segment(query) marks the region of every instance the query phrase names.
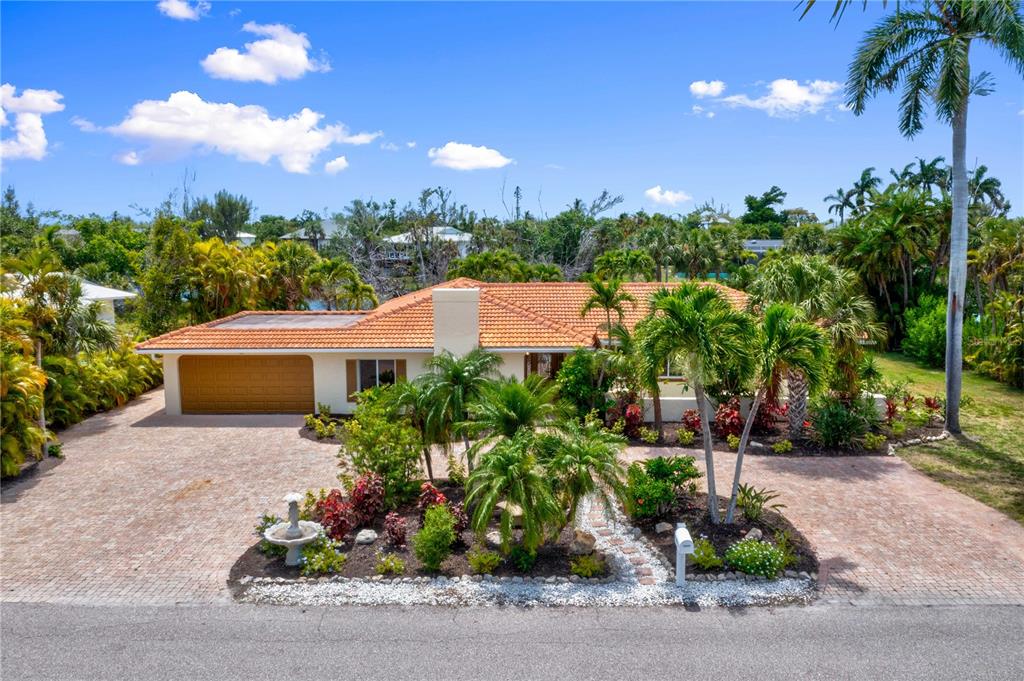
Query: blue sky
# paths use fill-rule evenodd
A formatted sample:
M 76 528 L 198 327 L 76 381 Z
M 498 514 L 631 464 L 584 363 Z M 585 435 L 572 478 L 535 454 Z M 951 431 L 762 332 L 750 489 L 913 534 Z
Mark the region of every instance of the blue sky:
M 196 175 L 193 192 L 202 196 L 223 188 L 251 197 L 259 214 L 341 209 L 355 198 L 413 200 L 421 188 L 443 185 L 478 212 L 503 217 L 502 185 L 508 201 L 516 184 L 523 188 L 525 209 L 554 215 L 575 197 L 590 199 L 606 188 L 625 197 L 623 209 L 682 213 L 710 198 L 741 214 L 743 197 L 777 184 L 789 193 L 787 207 L 804 206 L 825 217 L 823 196 L 851 184 L 865 166 L 876 166 L 882 175 L 919 157 L 949 156 L 950 129 L 934 120 L 914 141 L 898 136 L 895 97 L 882 96 L 860 118 L 838 108 L 847 65 L 862 33 L 884 10 L 850 11 L 837 29 L 828 24 L 825 6 L 800 22 L 791 2 L 643 4 L 384 4 L 215 2 L 205 12 L 167 0 L 163 12 L 155 1 L 124 3 L 1 3 L 0 26 L 4 110 L 2 182 L 40 209 L 105 213 L 159 205 L 188 169 Z M 997 92 L 972 101 L 968 162 L 985 164 L 1001 180 L 1018 216 L 1024 203 L 1024 84 L 991 50 L 976 48 L 972 67 L 993 72 Z

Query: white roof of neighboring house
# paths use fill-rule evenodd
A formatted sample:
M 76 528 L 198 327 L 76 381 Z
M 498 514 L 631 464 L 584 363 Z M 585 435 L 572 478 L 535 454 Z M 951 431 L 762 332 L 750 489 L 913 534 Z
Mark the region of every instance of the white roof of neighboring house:
M 430 234 L 432 238 L 437 239 L 454 242 L 466 242 L 471 241 L 472 235 L 450 226 L 438 224 L 430 228 Z M 395 244 L 405 244 L 410 243 L 412 239 L 410 231 L 404 233 L 384 238 L 384 240 Z
M 784 242 L 782 239 L 749 239 L 745 241 L 745 248 L 750 251 L 755 252 L 764 252 L 775 249 L 782 249 Z
M 83 299 L 88 300 L 120 300 L 134 297 L 138 297 L 136 293 L 107 287 L 90 282 L 86 280 L 82 280 L 81 285 L 82 285 Z
M 334 219 L 325 219 L 321 221 L 321 226 L 325 234 L 325 238 L 329 238 L 335 234 L 343 234 L 347 233 L 347 229 L 338 224 Z M 299 239 L 306 240 L 307 238 L 304 233 L 305 229 L 301 228 L 285 234 L 280 237 L 281 240 L 286 240 Z
M 235 237 L 241 239 L 246 238 L 250 238 L 255 239 L 256 235 L 252 233 L 244 232 L 237 232 Z

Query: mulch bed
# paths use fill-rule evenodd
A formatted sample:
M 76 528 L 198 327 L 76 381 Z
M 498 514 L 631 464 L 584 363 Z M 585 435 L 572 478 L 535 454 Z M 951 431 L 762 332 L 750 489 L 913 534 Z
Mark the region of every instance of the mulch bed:
M 733 524 L 712 524 L 708 516 L 707 495 L 702 492 L 695 494 L 680 494 L 671 510 L 660 517 L 636 520 L 635 525 L 640 528 L 647 540 L 659 549 L 671 564 L 675 562 L 674 532 L 656 533 L 654 527 L 659 522 L 670 522 L 675 528 L 675 523 L 683 521 L 694 541 L 702 537 L 708 538 L 714 546 L 719 557 L 723 559 L 727 549 L 734 543 L 740 540 L 754 527 L 761 530 L 763 539 L 775 544 L 775 532 L 787 531 L 798 561 L 787 569 L 799 571 L 814 572 L 818 570 L 818 559 L 810 543 L 780 512 L 766 509 L 758 521 L 752 522 L 746 519 L 738 508 Z M 711 572 L 717 573 L 726 570 L 728 566 L 706 571 L 693 564 L 688 570 L 700 574 Z M 724 510 L 728 505 L 728 499 L 719 497 L 719 507 Z
M 440 573 L 426 571 L 412 550 L 411 538 L 421 527 L 419 513 L 414 502 L 396 510 L 407 522 L 407 544 L 398 548 L 388 543 L 383 533 L 383 514 L 369 527 L 377 532 L 379 538 L 371 545 L 355 545 L 354 539 L 360 528 L 356 528 L 347 535 L 343 543 L 342 552 L 348 556 L 340 575 L 346 577 L 369 577 L 377 574 L 378 553 L 396 553 L 405 563 L 405 572 L 399 575 L 412 577 L 445 575 L 450 577 L 473 574 L 465 553 L 477 543 L 473 531 L 468 529 L 461 534 L 452 548 L 452 554 L 442 563 Z M 574 535 L 573 527 L 569 524 L 555 541 L 548 541 L 538 549 L 536 560 L 529 572 L 519 572 L 509 563 L 503 562 L 492 572 L 496 576 L 570 576 L 570 548 Z M 239 559 L 230 571 L 229 584 L 234 589 L 242 577 L 281 577 L 291 579 L 301 576 L 299 568 L 285 566 L 283 557 L 268 557 L 261 552 L 257 540 Z M 437 486 L 451 502 L 461 502 L 465 494 L 462 487 L 439 482 Z M 496 518 L 489 529 L 497 530 L 498 525 Z M 487 544 L 488 549 L 498 551 L 498 546 Z

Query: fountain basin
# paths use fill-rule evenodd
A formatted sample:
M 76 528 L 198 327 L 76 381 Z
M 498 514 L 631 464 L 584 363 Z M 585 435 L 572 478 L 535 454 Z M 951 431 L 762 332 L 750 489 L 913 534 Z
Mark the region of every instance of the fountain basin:
M 266 529 L 263 536 L 270 543 L 286 547 L 287 551 L 284 563 L 288 566 L 297 566 L 300 561 L 302 547 L 314 541 L 323 530 L 322 524 L 310 521 L 297 521 L 299 535 L 294 537 L 288 536 L 294 533 L 294 528 L 291 522 L 285 521 L 276 524 Z

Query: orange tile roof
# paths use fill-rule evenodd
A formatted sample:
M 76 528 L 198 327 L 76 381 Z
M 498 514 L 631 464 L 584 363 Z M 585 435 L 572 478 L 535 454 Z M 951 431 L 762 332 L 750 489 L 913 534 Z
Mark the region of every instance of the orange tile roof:
M 579 313 L 590 294 L 589 285 L 581 282 L 517 283 L 485 283 L 466 278 L 460 278 L 390 300 L 371 311 L 321 312 L 241 312 L 226 318 L 177 330 L 138 344 L 137 349 L 151 352 L 162 351 L 294 349 L 431 349 L 434 345 L 432 288 L 480 288 L 479 337 L 481 347 L 488 348 L 565 348 L 592 345 L 606 319 L 602 310 L 593 310 L 583 317 Z M 343 328 L 254 328 L 222 327 L 223 322 L 244 316 L 273 314 L 302 315 L 364 315 L 362 319 Z M 636 300 L 636 305 L 626 305 L 624 322 L 631 329 L 648 311 L 648 297 L 667 284 L 632 282 L 622 285 Z M 706 285 L 718 287 L 736 307 L 746 307 L 746 294 L 709 281 Z

